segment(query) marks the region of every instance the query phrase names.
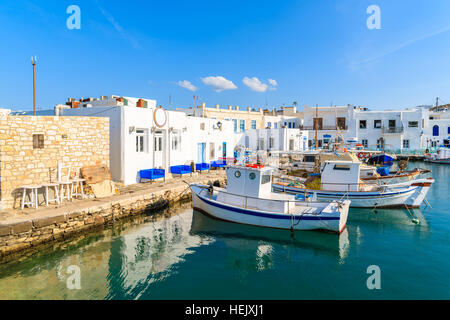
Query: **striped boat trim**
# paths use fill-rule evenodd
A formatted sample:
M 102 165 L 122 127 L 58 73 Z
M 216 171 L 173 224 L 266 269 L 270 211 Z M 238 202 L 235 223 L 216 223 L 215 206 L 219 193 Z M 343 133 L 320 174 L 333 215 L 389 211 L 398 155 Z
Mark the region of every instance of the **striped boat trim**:
M 399 192 L 381 193 L 373 193 L 359 192 L 363 194 L 349 193 L 349 198 L 367 199 L 380 198 L 388 197 L 396 195 L 399 195 L 411 192 L 417 189 L 419 187 L 415 185 L 415 188 L 410 188 L 404 191 Z M 347 194 L 344 192 L 328 193 L 313 190 L 315 191 L 306 191 L 307 194 L 312 194 L 316 193 L 318 197 L 319 196 L 328 196 L 340 198 Z M 274 184 L 272 187 L 278 191 L 282 190 L 291 191 L 287 193 L 296 194 L 304 194 L 306 190 L 302 189 L 295 189 L 288 187 L 283 186 L 279 186 Z
M 241 208 L 227 205 L 221 204 L 217 202 L 206 198 L 197 194 L 200 200 L 210 205 L 218 208 L 243 214 L 273 219 L 288 220 L 292 219 L 292 216 L 287 214 L 285 215 L 265 213 L 263 212 L 246 209 Z M 341 217 L 325 217 L 306 215 L 300 216 L 302 215 L 294 215 L 294 220 L 339 220 Z

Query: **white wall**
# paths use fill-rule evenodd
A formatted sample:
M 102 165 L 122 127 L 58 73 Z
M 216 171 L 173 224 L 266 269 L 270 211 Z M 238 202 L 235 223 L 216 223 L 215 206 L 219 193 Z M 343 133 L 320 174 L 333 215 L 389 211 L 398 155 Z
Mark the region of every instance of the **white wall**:
M 264 141 L 263 150 L 270 151 L 290 151 L 290 140 L 292 139 L 294 142 L 293 150 L 299 151 L 300 150 L 308 150 L 308 132 L 297 129 L 275 129 L 250 129 L 246 130 L 244 135 L 240 139 L 239 144 L 244 146 L 253 150 L 259 150 L 259 141 Z M 273 145 L 270 148 L 269 141 L 272 137 Z
M 429 120 L 428 125 L 424 131 L 424 141 L 425 147 L 432 147 L 432 145 L 436 145 L 438 148 L 440 145 L 444 145 L 444 140 L 450 140 L 450 134 L 449 130 L 450 126 L 450 119 L 442 119 L 438 120 Z M 439 129 L 439 136 L 433 136 L 433 127 L 438 125 Z
M 233 130 L 233 125 L 231 121 L 221 121 L 221 130 L 217 120 L 187 116 L 184 112 L 166 111 L 167 120 L 163 128 L 158 128 L 154 122 L 153 116 L 154 108 L 118 107 L 106 107 L 66 109 L 61 111 L 61 115 L 68 116 L 82 115 L 89 116 L 101 116 L 110 118 L 110 153 L 111 173 L 114 180 L 122 182 L 126 185 L 135 183 L 139 181 L 139 170 L 160 167 L 166 169 L 166 176 L 170 171 L 170 166 L 189 164 L 193 161 L 198 163 L 198 143 L 206 143 L 205 162 L 217 160 L 223 156 L 223 143 L 226 143 L 226 157 L 233 157 L 236 141 Z M 144 152 L 137 152 L 136 148 L 137 130 L 144 130 Z M 162 134 L 162 152 L 155 152 L 155 142 L 154 138 L 158 133 Z M 172 149 L 172 140 L 178 132 L 181 138 L 178 149 Z M 214 146 L 214 156 L 211 153 L 212 142 Z M 160 161 L 157 155 L 161 156 Z

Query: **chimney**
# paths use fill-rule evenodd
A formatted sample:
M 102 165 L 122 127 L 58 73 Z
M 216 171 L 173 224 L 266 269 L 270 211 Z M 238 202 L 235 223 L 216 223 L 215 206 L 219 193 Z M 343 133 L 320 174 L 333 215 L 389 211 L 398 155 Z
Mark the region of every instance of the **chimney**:
M 202 108 L 205 108 L 206 107 L 206 103 L 204 101 L 201 105 Z
M 217 109 L 219 109 L 220 105 L 219 107 L 219 104 L 216 104 L 215 107 Z
M 258 108 L 258 112 L 260 113 L 264 113 L 263 112 L 262 108 Z
M 247 112 L 250 112 L 251 111 L 251 107 L 247 107 Z
M 232 106 L 230 105 L 228 105 L 228 110 L 232 110 Z
M 239 110 L 239 106 L 235 106 L 235 110 Z

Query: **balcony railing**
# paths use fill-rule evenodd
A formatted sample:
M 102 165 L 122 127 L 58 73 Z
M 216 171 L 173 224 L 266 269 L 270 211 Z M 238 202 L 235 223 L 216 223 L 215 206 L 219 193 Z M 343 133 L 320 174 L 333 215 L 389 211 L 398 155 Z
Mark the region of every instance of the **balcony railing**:
M 404 132 L 404 127 L 382 127 L 382 133 L 385 134 L 400 134 Z
M 330 131 L 335 130 L 348 130 L 348 126 L 318 126 L 317 130 L 321 131 L 328 130 Z M 315 126 L 299 126 L 300 130 L 316 130 Z

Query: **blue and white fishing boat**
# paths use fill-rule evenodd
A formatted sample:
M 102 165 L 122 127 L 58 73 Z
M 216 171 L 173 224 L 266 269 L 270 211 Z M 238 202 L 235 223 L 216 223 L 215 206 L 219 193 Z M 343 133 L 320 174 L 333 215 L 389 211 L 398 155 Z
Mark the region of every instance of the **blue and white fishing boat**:
M 246 166 L 230 166 L 226 168 L 227 180 L 227 188 L 220 188 L 199 184 L 191 184 L 193 204 L 194 209 L 221 220 L 243 224 L 265 227 L 294 230 L 326 230 L 340 233 L 345 230 L 350 202 L 346 199 L 330 202 L 310 202 L 296 200 L 294 195 L 283 194 L 272 192 L 272 168 L 258 165 L 248 165 Z
M 360 162 L 342 161 L 326 161 L 321 173 L 318 188 L 308 188 L 308 182 L 295 184 L 282 181 L 274 182 L 273 187 L 274 191 L 289 194 L 310 196 L 320 201 L 334 201 L 344 198 L 351 200 L 351 207 L 374 208 L 384 208 L 401 207 L 416 208 L 420 206 L 424 200 L 434 180 L 432 178 L 412 180 L 406 182 L 391 184 L 376 183 L 360 180 Z

